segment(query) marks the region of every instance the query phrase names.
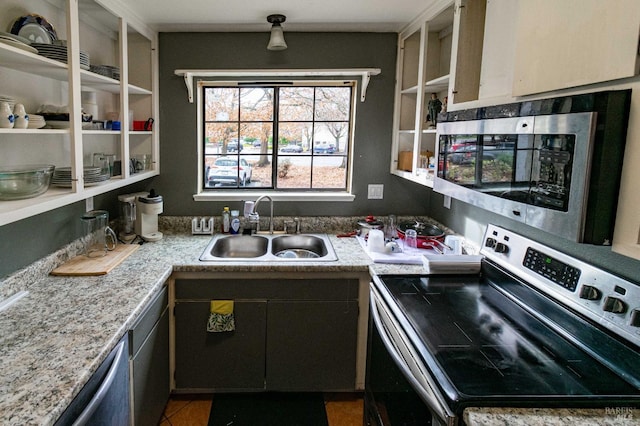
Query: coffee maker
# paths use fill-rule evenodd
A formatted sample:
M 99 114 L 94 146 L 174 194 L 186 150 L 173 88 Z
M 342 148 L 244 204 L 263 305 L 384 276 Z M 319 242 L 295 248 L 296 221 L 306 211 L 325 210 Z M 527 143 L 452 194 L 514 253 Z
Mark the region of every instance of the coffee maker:
M 151 189 L 150 194 L 136 197 L 136 211 L 135 232 L 145 241 L 159 241 L 163 236 L 162 232 L 158 232 L 158 215 L 163 212 L 163 200 L 162 196 L 156 194 L 155 190 Z

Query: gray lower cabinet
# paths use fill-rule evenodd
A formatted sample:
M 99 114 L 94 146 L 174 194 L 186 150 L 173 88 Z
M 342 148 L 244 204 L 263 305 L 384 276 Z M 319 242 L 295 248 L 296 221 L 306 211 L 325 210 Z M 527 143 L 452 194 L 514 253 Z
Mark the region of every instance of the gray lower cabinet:
M 176 301 L 175 309 L 176 331 L 175 341 L 176 373 L 176 389 L 213 389 L 221 391 L 246 390 L 264 390 L 266 318 L 266 301 L 238 301 L 234 302 L 235 332 L 207 333 L 206 328 L 210 310 L 210 301 Z
M 146 425 L 158 425 L 169 397 L 170 389 L 169 344 L 169 316 L 167 290 L 166 286 L 162 291 L 150 304 L 145 312 L 131 329 L 130 335 L 132 359 L 131 368 L 133 391 L 133 417 L 135 426 Z
M 176 283 L 175 326 L 175 377 L 177 390 L 228 391 L 274 390 L 281 391 L 351 391 L 355 389 L 358 310 L 358 281 L 349 279 L 259 279 L 253 280 L 177 279 Z M 236 330 L 232 332 L 210 333 L 206 331 L 210 299 L 233 299 Z
M 287 391 L 305 391 L 309 390 L 326 391 L 353 391 L 355 380 L 356 348 L 358 308 L 358 301 L 270 301 L 268 307 L 267 336 L 267 386 L 268 390 Z

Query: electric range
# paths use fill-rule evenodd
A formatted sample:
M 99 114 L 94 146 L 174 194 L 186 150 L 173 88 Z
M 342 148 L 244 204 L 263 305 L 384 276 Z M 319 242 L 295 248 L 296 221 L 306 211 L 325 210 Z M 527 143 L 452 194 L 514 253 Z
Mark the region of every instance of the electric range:
M 576 407 L 614 409 L 631 409 L 640 406 L 640 286 L 500 227 L 488 225 L 481 251 L 484 257 L 480 274 L 420 275 L 384 275 L 375 277 L 371 285 L 371 319 L 365 404 L 370 424 L 425 424 L 416 419 L 421 416 L 436 424 L 462 424 L 462 413 L 466 407 Z M 410 394 L 415 394 L 424 406 L 413 420 L 392 421 L 394 410 Z M 391 377 L 390 372 L 397 368 L 403 378 Z M 395 364 L 380 362 L 385 356 Z M 406 406 L 401 410 L 408 416 Z

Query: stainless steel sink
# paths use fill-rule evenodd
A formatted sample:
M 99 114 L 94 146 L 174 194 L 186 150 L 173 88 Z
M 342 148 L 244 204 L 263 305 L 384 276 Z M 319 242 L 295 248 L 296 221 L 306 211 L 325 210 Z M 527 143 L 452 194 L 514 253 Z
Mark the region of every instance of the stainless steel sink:
M 234 261 L 286 262 L 314 261 L 336 261 L 338 258 L 329 239 L 326 234 L 302 234 L 288 235 L 276 234 L 254 235 L 232 235 L 218 234 L 213 237 L 200 257 L 201 261 L 229 262 Z
M 229 258 L 255 258 L 265 255 L 267 251 L 269 239 L 261 236 L 238 235 L 232 238 L 218 238 L 215 242 L 211 250 L 211 255 L 216 257 Z
M 328 252 L 325 242 L 322 238 L 312 235 L 286 235 L 284 236 L 278 236 L 272 239 L 271 249 L 271 253 L 278 257 L 287 258 L 320 258 L 326 256 Z

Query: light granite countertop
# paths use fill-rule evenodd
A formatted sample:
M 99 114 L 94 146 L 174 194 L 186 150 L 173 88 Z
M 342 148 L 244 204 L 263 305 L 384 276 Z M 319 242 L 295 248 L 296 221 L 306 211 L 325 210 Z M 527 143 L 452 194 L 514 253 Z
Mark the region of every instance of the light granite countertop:
M 161 241 L 144 244 L 116 268 L 106 275 L 93 277 L 67 277 L 53 276 L 48 273 L 78 252 L 78 241 L 0 282 L 0 299 L 20 291 L 28 291 L 28 295 L 0 313 L 0 425 L 49 425 L 53 424 L 123 335 L 131 328 L 146 306 L 162 288 L 172 273 L 199 272 L 352 272 L 376 274 L 423 274 L 422 265 L 397 265 L 373 263 L 356 239 L 329 235 L 339 260 L 334 262 L 274 263 L 239 262 L 205 263 L 198 259 L 211 237 L 168 230 Z M 623 424 L 640 424 L 611 422 L 617 416 L 597 410 L 537 410 L 533 415 L 510 409 L 478 408 L 465 411 L 465 421 L 470 425 L 563 425 L 570 416 L 588 416 L 593 425 Z

